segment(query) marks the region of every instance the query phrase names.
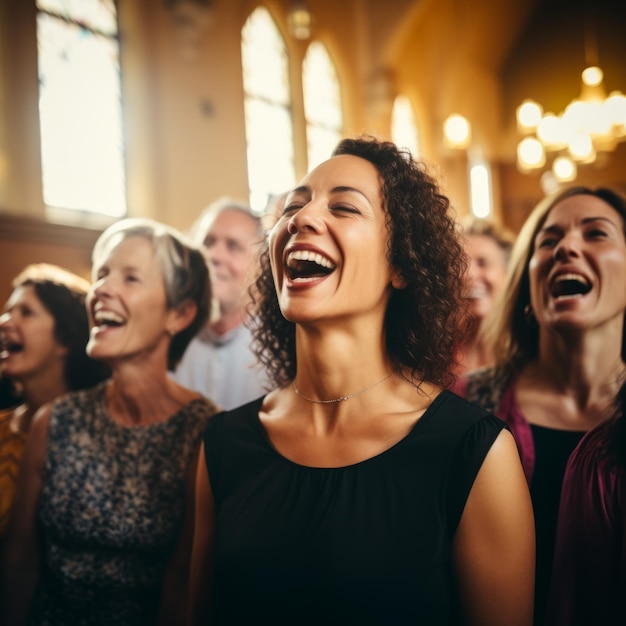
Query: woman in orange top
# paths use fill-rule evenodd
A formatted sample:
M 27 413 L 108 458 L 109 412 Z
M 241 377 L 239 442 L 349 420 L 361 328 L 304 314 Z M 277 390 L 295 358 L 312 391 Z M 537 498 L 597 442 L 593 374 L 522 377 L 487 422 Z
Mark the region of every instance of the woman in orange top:
M 26 267 L 12 282 L 13 289 L 0 318 L 0 373 L 16 386 L 19 398 L 17 406 L 0 411 L 0 542 L 5 532 L 15 492 L 16 479 L 28 432 L 34 415 L 39 407 L 68 391 L 89 387 L 106 378 L 109 370 L 103 364 L 88 357 L 85 350 L 89 335 L 85 298 L 89 282 L 58 266 L 47 264 L 34 264 Z

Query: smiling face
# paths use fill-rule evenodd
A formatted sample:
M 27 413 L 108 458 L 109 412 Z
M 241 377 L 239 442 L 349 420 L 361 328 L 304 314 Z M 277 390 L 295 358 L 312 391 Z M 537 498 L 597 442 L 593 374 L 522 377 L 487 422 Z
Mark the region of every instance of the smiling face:
M 240 307 L 250 275 L 252 269 L 259 238 L 257 224 L 253 218 L 241 211 L 225 209 L 216 216 L 209 228 L 203 242 L 203 253 L 211 270 L 212 286 L 215 298 L 219 301 L 222 310 L 230 310 Z
M 504 287 L 507 269 L 506 258 L 503 250 L 492 237 L 485 235 L 468 235 L 465 240 L 465 249 L 469 258 L 469 264 L 467 276 L 468 297 L 470 301 L 470 310 L 475 320 L 481 320 L 488 314 Z
M 388 234 L 385 222 L 380 177 L 374 165 L 364 159 L 349 155 L 342 155 L 330 159 L 316 168 L 286 197 L 284 211 L 270 234 L 270 251 L 273 275 L 280 306 L 284 316 L 291 321 L 303 323 L 363 314 L 377 316 L 382 324 L 392 281 L 398 283 L 387 259 Z
M 626 242 L 624 232 L 625 224 L 619 213 L 603 200 L 591 195 L 576 195 L 565 199 L 553 207 L 534 240 L 534 250 L 529 265 L 529 274 L 531 303 L 540 327 L 589 329 L 609 324 L 621 333 L 626 305 Z
M 152 243 L 146 237 L 132 236 L 121 241 L 102 256 L 99 265 L 93 268 L 93 282 L 87 297 L 87 301 L 91 330 L 87 351 L 91 357 L 105 361 L 112 365 L 121 361 L 152 359 L 160 359 L 165 365 L 170 341 L 169 330 L 175 330 L 176 313 L 167 307 L 163 272 L 160 263 L 156 260 Z
M 20 383 L 48 371 L 53 367 L 63 366 L 63 360 L 67 353 L 67 348 L 58 342 L 55 336 L 55 320 L 37 296 L 33 285 L 24 284 L 15 288 L 6 304 L 4 313 L 0 318 L 0 361 L 3 374 Z

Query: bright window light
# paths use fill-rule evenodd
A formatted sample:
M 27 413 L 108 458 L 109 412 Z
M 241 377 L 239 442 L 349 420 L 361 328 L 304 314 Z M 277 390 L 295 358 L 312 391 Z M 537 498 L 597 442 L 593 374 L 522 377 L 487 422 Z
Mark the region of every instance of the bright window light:
M 266 9 L 258 7 L 248 18 L 243 27 L 241 40 L 244 95 L 245 127 L 247 146 L 248 177 L 251 207 L 256 213 L 262 213 L 272 198 L 283 193 L 295 183 L 295 173 L 290 89 L 286 46 L 274 21 Z
M 91 0 L 69 3 L 50 0 L 39 0 L 37 24 L 39 80 L 39 104 L 44 202 L 49 209 L 67 209 L 120 218 L 126 214 L 126 198 L 119 53 L 115 7 L 113 2 Z
M 490 175 L 488 167 L 483 164 L 476 164 L 470 167 L 470 174 L 471 210 L 474 215 L 479 218 L 486 218 L 491 216 L 492 212 L 492 197 Z
M 333 149 L 341 138 L 343 127 L 343 118 L 341 102 L 340 86 L 335 67 L 324 45 L 320 42 L 314 41 L 309 46 L 303 62 L 302 75 L 307 138 L 308 168 L 309 170 L 330 157 Z
M 402 148 L 408 148 L 414 158 L 419 157 L 419 137 L 413 109 L 409 100 L 405 95 L 400 95 L 395 98 L 392 113 L 392 125 L 391 130 L 393 143 Z

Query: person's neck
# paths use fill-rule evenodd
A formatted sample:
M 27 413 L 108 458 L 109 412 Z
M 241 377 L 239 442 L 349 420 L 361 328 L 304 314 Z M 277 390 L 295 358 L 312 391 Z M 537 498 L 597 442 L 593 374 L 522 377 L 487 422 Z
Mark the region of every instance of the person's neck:
M 215 336 L 222 336 L 243 324 L 244 318 L 242 311 L 239 309 L 235 309 L 231 310 L 220 310 L 220 317 L 216 320 L 209 323 L 208 328 Z
M 176 412 L 190 400 L 190 393 L 184 393 L 168 376 L 164 367 L 152 368 L 144 364 L 139 369 L 130 364 L 126 364 L 122 367 L 114 369 L 112 378 L 107 388 L 107 407 L 114 420 L 124 424 L 141 425 L 156 423 L 165 420 Z
M 322 332 L 318 332 L 314 329 L 304 329 L 299 326 L 296 330 L 297 362 L 297 385 L 301 392 L 310 397 L 325 399 L 348 395 L 378 381 L 391 372 L 393 368 L 386 354 L 381 333 L 369 332 L 356 336 L 340 328 L 333 330 L 326 329 Z
M 461 345 L 459 360 L 459 370 L 458 374 L 463 374 L 480 368 L 492 366 L 495 362 L 495 357 L 492 349 L 483 341 L 476 341 Z
M 51 373 L 47 376 L 25 381 L 21 381 L 21 394 L 23 402 L 19 407 L 19 411 L 15 411 L 18 418 L 18 429 L 22 432 L 26 433 L 29 429 L 33 418 L 37 411 L 44 405 L 54 400 L 69 391 L 62 372 Z
M 602 342 L 581 334 L 579 337 L 553 337 L 548 341 L 540 342 L 540 352 L 538 360 L 526 368 L 526 374 L 552 387 L 558 392 L 576 397 L 577 405 L 583 409 L 592 404 L 606 404 L 612 401 L 626 375 L 626 366 L 621 356 L 622 337 L 605 338 Z
M 461 374 L 482 367 L 493 365 L 495 360 L 494 353 L 491 345 L 482 331 L 482 326 L 476 325 L 471 334 L 467 336 L 465 342 L 459 346 L 459 359 L 460 357 L 459 368 Z

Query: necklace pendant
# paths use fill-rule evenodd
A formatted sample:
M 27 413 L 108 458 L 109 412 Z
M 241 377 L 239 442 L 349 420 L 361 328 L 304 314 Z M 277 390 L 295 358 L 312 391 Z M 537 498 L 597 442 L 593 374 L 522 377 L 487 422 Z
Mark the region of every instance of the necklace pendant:
M 292 386 L 295 394 L 312 403 L 323 404 L 330 404 L 348 400 L 376 387 L 388 379 L 393 375 L 393 371 L 377 382 L 370 386 L 362 389 L 352 394 L 340 396 L 336 398 L 327 400 L 323 400 L 311 398 L 305 395 L 297 388 L 295 378 L 292 382 Z

